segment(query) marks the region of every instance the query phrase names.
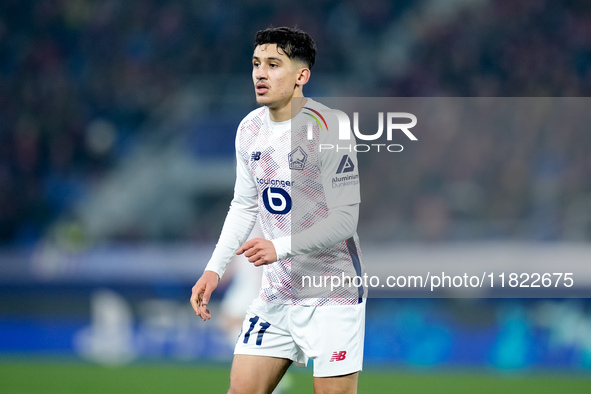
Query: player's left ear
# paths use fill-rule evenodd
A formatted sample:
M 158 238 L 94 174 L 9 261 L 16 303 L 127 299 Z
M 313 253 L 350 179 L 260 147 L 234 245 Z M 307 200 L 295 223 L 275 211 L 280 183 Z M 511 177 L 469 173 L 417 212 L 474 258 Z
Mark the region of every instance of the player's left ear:
M 296 85 L 301 86 L 305 85 L 309 80 L 311 72 L 308 68 L 300 68 L 299 71 L 296 81 Z

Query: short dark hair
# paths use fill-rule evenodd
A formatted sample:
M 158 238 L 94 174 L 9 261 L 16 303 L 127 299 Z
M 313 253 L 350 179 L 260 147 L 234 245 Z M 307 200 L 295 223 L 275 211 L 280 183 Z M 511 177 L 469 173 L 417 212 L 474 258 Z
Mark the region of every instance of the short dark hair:
M 297 28 L 283 27 L 271 27 L 257 32 L 255 38 L 254 47 L 266 44 L 276 44 L 278 48 L 282 49 L 288 58 L 298 60 L 306 64 L 311 70 L 315 62 L 316 52 L 316 45 L 312 38 L 305 32 Z

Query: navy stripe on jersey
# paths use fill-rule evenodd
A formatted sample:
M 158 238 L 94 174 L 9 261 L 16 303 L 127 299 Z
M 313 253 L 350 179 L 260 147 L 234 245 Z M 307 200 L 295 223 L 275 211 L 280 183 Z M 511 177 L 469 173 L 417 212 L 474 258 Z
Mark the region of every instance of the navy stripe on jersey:
M 361 264 L 355 241 L 353 236 L 345 241 L 350 255 L 352 259 L 355 270 L 358 277 L 362 277 L 362 271 Z M 359 286 L 358 289 L 359 303 L 362 302 L 362 299 L 364 292 L 363 286 Z

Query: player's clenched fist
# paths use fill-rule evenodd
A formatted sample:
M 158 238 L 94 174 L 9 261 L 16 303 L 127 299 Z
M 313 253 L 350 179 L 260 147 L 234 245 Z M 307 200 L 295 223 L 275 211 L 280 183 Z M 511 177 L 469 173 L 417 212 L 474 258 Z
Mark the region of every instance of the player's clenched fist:
M 208 271 L 206 270 L 201 277 L 192 288 L 192 294 L 190 300 L 192 306 L 196 314 L 201 317 L 204 321 L 210 319 L 211 315 L 207 305 L 210 299 L 212 293 L 218 285 L 219 279 L 218 274 L 212 271 Z
M 277 256 L 275 248 L 271 241 L 260 238 L 254 238 L 244 243 L 236 253 L 239 255 L 243 253 L 245 257 L 247 257 L 249 262 L 254 263 L 255 267 L 260 265 L 273 263 L 277 260 Z

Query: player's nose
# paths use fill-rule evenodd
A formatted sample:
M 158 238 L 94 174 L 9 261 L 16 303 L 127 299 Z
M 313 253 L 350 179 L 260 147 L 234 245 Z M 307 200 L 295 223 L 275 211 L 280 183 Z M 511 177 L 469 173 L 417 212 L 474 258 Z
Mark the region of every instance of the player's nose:
M 263 66 L 261 66 L 253 70 L 253 75 L 256 81 L 267 79 L 267 75 L 266 68 Z

